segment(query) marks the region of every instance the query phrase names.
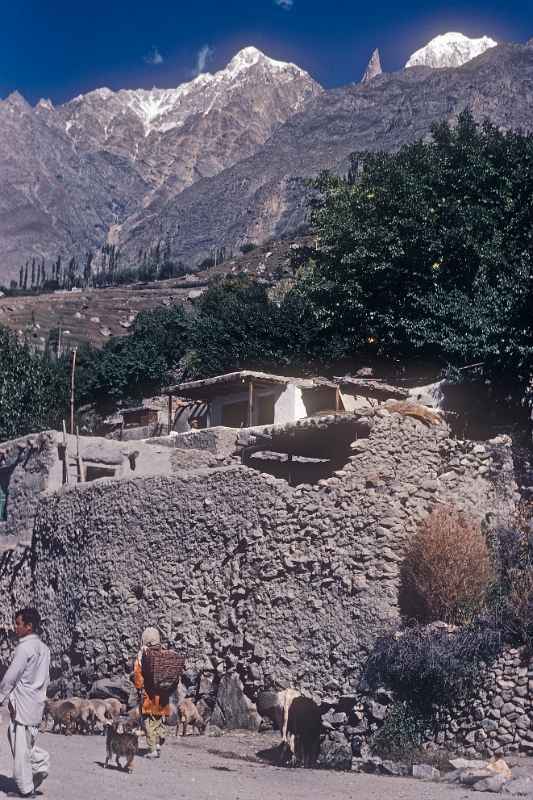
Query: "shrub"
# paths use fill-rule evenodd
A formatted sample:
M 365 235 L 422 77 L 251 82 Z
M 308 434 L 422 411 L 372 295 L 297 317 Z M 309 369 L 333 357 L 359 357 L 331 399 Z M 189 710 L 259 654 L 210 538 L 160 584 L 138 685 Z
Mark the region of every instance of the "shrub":
M 419 708 L 406 701 L 397 701 L 389 709 L 383 725 L 372 739 L 371 748 L 373 754 L 383 758 L 404 763 L 420 763 L 422 759 L 420 755 L 422 745 L 426 738 L 426 732 L 432 723 L 432 718 L 422 713 Z
M 254 242 L 250 242 L 242 245 L 240 248 L 241 253 L 244 254 L 251 252 L 257 248 L 257 244 L 253 243 Z
M 526 645 L 531 652 L 533 648 L 533 566 L 531 565 L 523 569 L 514 569 L 509 572 L 510 586 L 508 593 L 503 599 L 499 619 L 503 634 L 507 641 L 520 645 Z
M 477 520 L 449 507 L 437 507 L 420 526 L 408 549 L 402 568 L 402 582 L 400 600 L 403 614 L 422 622 L 441 620 L 452 623 L 462 623 L 470 620 L 481 609 L 494 576 L 486 539 Z
M 490 607 L 496 623 L 501 629 L 504 640 L 515 645 L 526 645 L 530 651 L 533 650 L 533 543 L 531 534 L 527 531 L 528 519 L 519 517 L 516 521 L 516 527 L 508 528 L 498 528 L 491 533 L 491 540 L 497 575 L 497 581 L 490 599 Z
M 392 689 L 398 700 L 412 704 L 425 715 L 433 705 L 442 706 L 450 705 L 470 691 L 485 664 L 491 661 L 501 651 L 501 637 L 499 632 L 485 622 L 456 629 L 445 626 L 415 626 L 404 631 L 383 637 L 378 640 L 366 664 L 363 679 L 363 686 L 372 690 L 384 685 Z

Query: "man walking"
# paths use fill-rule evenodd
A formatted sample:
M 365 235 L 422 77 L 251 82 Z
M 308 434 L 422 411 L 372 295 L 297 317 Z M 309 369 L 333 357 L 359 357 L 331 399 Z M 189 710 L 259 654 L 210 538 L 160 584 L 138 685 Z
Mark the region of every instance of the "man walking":
M 41 625 L 40 617 L 35 608 L 23 608 L 15 614 L 15 633 L 19 641 L 12 662 L 0 684 L 0 706 L 7 698 L 11 720 L 8 732 L 8 737 L 14 761 L 14 778 L 18 791 L 8 793 L 7 797 L 34 797 L 36 789 L 48 775 L 50 759 L 48 752 L 35 746 L 43 713 L 49 679 L 50 652 L 39 636 Z

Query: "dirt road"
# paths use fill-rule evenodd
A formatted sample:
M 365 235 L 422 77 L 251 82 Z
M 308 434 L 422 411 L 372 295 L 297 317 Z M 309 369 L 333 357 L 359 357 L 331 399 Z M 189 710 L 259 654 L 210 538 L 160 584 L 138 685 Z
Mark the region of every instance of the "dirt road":
M 105 740 L 103 736 L 67 737 L 46 733 L 40 736 L 40 745 L 50 752 L 52 759 L 51 775 L 43 785 L 43 797 L 52 800 L 124 800 L 134 798 L 165 798 L 169 800 L 346 800 L 353 798 L 357 800 L 460 800 L 473 797 L 469 792 L 441 784 L 404 779 L 384 778 L 356 774 L 274 767 L 262 760 L 258 753 L 269 749 L 280 740 L 272 734 L 228 733 L 221 737 L 189 736 L 185 738 L 168 737 L 160 760 L 149 761 L 144 758 L 144 739 L 132 774 L 126 774 L 115 768 L 104 770 Z M 11 763 L 3 724 L 0 733 L 0 798 L 13 787 L 11 780 Z

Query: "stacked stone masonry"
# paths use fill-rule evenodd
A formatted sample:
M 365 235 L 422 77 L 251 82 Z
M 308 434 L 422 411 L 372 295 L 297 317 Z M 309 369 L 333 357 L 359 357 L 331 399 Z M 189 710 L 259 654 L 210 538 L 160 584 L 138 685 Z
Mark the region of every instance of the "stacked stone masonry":
M 533 755 L 533 659 L 526 649 L 506 648 L 495 661 L 480 671 L 478 686 L 471 696 L 460 701 L 454 708 L 438 710 L 431 728 L 426 731 L 426 744 L 437 749 L 473 757 L 507 756 L 519 753 Z M 394 705 L 393 694 L 382 687 L 374 696 L 361 695 L 346 699 L 325 715 L 324 720 L 337 736 L 342 733 L 351 746 L 357 766 L 366 771 L 379 770 L 380 759 L 371 755 L 373 741 Z
M 227 459 L 219 466 L 146 477 L 72 485 L 44 494 L 39 500 L 30 547 L 18 546 L 0 559 L 0 591 L 2 595 L 0 661 L 7 662 L 9 618 L 15 608 L 30 601 L 40 608 L 53 654 L 53 677 L 64 675 L 72 692 L 83 693 L 97 678 L 130 673 L 141 630 L 147 624 L 158 624 L 166 637 L 191 652 L 195 668 L 216 679 L 225 672 L 237 671 L 250 697 L 260 687 L 273 683 L 296 686 L 319 698 L 355 693 L 361 668 L 376 639 L 388 625 L 397 625 L 399 569 L 404 549 L 421 519 L 438 503 L 449 503 L 483 517 L 508 518 L 516 501 L 510 442 L 505 436 L 484 444 L 453 440 L 446 426 L 428 427 L 413 419 L 380 411 L 372 416 L 369 437 L 354 441 L 348 463 L 333 476 L 314 485 L 295 486 Z

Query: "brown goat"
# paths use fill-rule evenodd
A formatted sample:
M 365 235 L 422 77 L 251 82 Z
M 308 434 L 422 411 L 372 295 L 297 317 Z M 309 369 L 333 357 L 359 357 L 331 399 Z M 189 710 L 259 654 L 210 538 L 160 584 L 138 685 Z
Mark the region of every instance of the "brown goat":
M 186 736 L 188 724 L 200 734 L 204 733 L 206 726 L 206 724 L 195 705 L 188 697 L 178 705 L 178 722 L 176 728 L 176 735 L 179 735 L 179 725 L 182 724 L 182 736 Z

